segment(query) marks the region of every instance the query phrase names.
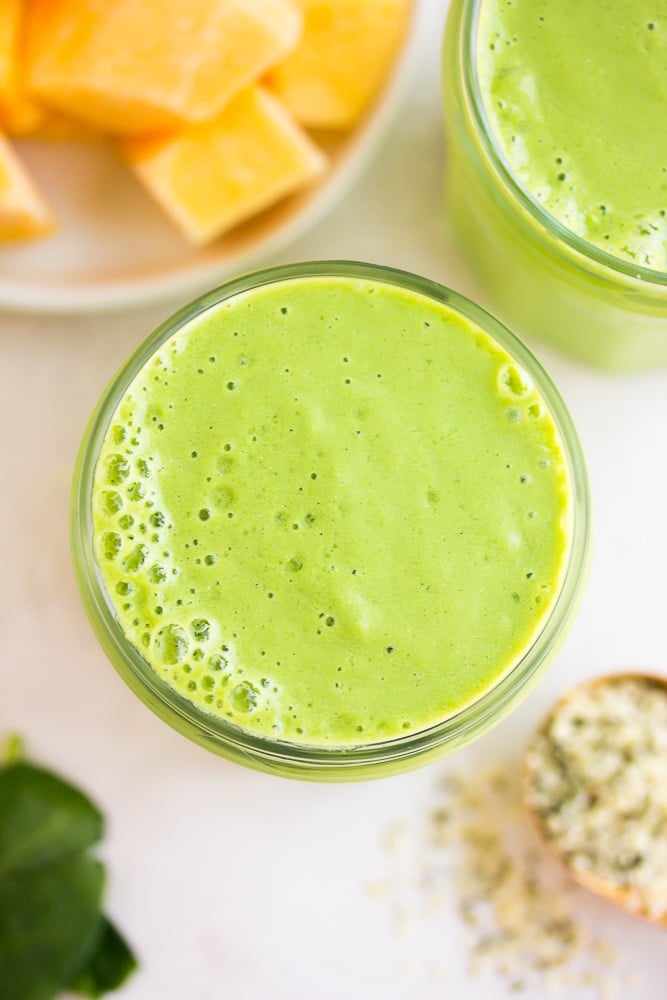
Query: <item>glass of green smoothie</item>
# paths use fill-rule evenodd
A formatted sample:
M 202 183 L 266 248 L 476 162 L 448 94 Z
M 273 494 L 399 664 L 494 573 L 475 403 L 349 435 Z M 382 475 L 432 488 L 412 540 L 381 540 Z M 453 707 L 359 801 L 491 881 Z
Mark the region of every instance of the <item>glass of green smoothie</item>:
M 271 268 L 233 280 L 184 308 L 155 331 L 116 374 L 93 415 L 81 447 L 73 485 L 72 530 L 74 560 L 85 607 L 102 646 L 126 682 L 158 715 L 189 738 L 233 760 L 274 773 L 313 780 L 370 778 L 406 769 L 467 743 L 503 717 L 539 676 L 565 633 L 580 594 L 588 547 L 588 486 L 580 445 L 564 403 L 538 362 L 508 330 L 470 301 L 428 280 L 389 268 L 346 262 L 323 262 Z
M 639 369 L 667 363 L 667 129 L 665 125 L 665 96 L 667 92 L 667 3 L 663 0 L 609 0 L 603 6 L 590 0 L 452 0 L 444 46 L 444 88 L 448 146 L 447 215 L 491 308 L 513 328 L 542 339 L 593 365 L 612 370 Z

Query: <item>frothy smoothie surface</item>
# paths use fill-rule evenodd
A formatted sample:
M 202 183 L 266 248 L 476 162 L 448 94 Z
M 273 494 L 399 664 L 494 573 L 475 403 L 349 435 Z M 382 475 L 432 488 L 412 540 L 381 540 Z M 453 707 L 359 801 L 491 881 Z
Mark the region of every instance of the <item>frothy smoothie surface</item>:
M 477 68 L 485 109 L 504 157 L 517 180 L 544 208 L 570 230 L 617 257 L 657 271 L 667 271 L 667 0 L 481 0 L 477 55 Z
M 209 310 L 168 339 L 134 378 L 111 419 L 96 468 L 93 495 L 95 555 L 104 586 L 125 635 L 160 677 L 195 705 L 256 734 L 315 746 L 365 744 L 424 730 L 474 700 L 516 662 L 535 637 L 558 592 L 570 539 L 570 483 L 556 426 L 531 381 L 496 342 L 456 311 L 420 294 L 384 283 L 347 277 L 307 277 L 282 281 L 234 296 Z

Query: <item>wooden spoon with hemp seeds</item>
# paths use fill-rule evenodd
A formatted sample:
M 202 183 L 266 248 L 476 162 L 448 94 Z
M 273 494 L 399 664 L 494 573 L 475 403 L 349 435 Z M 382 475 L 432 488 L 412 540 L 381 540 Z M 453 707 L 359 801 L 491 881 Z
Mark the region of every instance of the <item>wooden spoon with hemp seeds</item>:
M 541 838 L 564 864 L 579 884 L 652 923 L 667 927 L 667 678 L 635 673 L 605 676 L 575 687 L 556 704 L 530 742 L 524 759 L 523 798 Z

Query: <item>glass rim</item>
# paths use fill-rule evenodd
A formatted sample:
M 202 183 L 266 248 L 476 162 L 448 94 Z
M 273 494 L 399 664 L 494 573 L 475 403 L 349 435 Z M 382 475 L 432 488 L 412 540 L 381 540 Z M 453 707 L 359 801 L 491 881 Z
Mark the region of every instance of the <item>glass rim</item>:
M 588 560 L 590 507 L 588 476 L 580 443 L 567 408 L 547 373 L 521 340 L 492 315 L 462 295 L 430 279 L 382 265 L 333 260 L 273 266 L 236 277 L 192 301 L 159 325 L 132 353 L 106 387 L 90 419 L 79 450 L 72 487 L 71 540 L 77 582 L 91 623 L 107 656 L 136 694 L 165 720 L 200 743 L 204 742 L 214 749 L 224 747 L 249 762 L 262 761 L 264 766 L 336 771 L 401 761 L 466 741 L 504 713 L 557 647 L 577 604 Z M 93 549 L 92 485 L 101 444 L 123 394 L 145 364 L 168 339 L 205 312 L 231 297 L 272 284 L 311 277 L 343 277 L 367 279 L 416 292 L 457 311 L 492 337 L 529 373 L 557 428 L 566 462 L 571 496 L 569 549 L 558 593 L 548 613 L 520 658 L 477 698 L 438 723 L 423 730 L 379 742 L 357 745 L 311 745 L 258 735 L 194 705 L 163 680 L 124 635 L 105 588 Z
M 556 240 L 556 246 L 563 244 L 586 261 L 624 277 L 642 281 L 648 287 L 667 288 L 667 272 L 635 264 L 612 254 L 569 229 L 543 207 L 518 181 L 506 162 L 494 136 L 494 131 L 486 113 L 477 71 L 476 48 L 480 9 L 484 0 L 462 0 L 461 28 L 458 43 L 461 47 L 461 60 L 464 91 L 484 152 L 497 175 L 511 196 L 516 199 L 543 236 Z

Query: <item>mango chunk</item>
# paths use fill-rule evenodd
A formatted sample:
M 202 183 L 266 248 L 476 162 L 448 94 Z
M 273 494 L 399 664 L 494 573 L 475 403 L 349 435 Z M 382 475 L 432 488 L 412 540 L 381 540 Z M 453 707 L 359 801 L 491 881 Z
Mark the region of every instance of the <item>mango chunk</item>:
M 4 93 L 8 88 L 14 75 L 18 33 L 22 4 L 22 0 L 5 0 L 0 5 L 0 94 Z
M 268 207 L 318 176 L 326 166 L 326 158 L 274 97 L 259 87 L 250 87 L 234 98 L 219 117 L 213 121 L 188 128 L 169 136 L 127 139 L 121 142 L 121 152 L 141 182 L 192 243 L 201 244 L 211 241 L 242 221 Z
M 27 94 L 25 84 L 25 50 L 30 32 L 31 10 L 25 0 L 0 0 L 0 127 L 8 134 L 14 136 L 29 136 L 48 139 L 87 140 L 98 138 L 98 134 L 88 127 L 40 105 Z
M 29 92 L 48 105 L 105 131 L 120 135 L 148 133 L 213 119 L 237 93 L 287 54 L 299 40 L 303 18 L 291 0 L 188 0 L 179 3 L 171 0 L 32 0 L 28 76 Z
M 294 0 L 305 17 L 302 38 L 292 53 L 268 74 L 266 82 L 301 124 L 310 128 L 338 130 L 350 128 L 360 119 L 390 71 L 400 43 L 407 29 L 411 0 Z
M 43 116 L 43 111 L 25 92 L 23 80 L 22 47 L 26 0 L 0 0 L 0 125 L 11 134 L 27 135 L 32 133 L 41 123 Z
M 0 240 L 35 237 L 49 234 L 55 227 L 54 219 L 46 204 L 36 190 L 19 160 L 4 137 L 0 136 Z

